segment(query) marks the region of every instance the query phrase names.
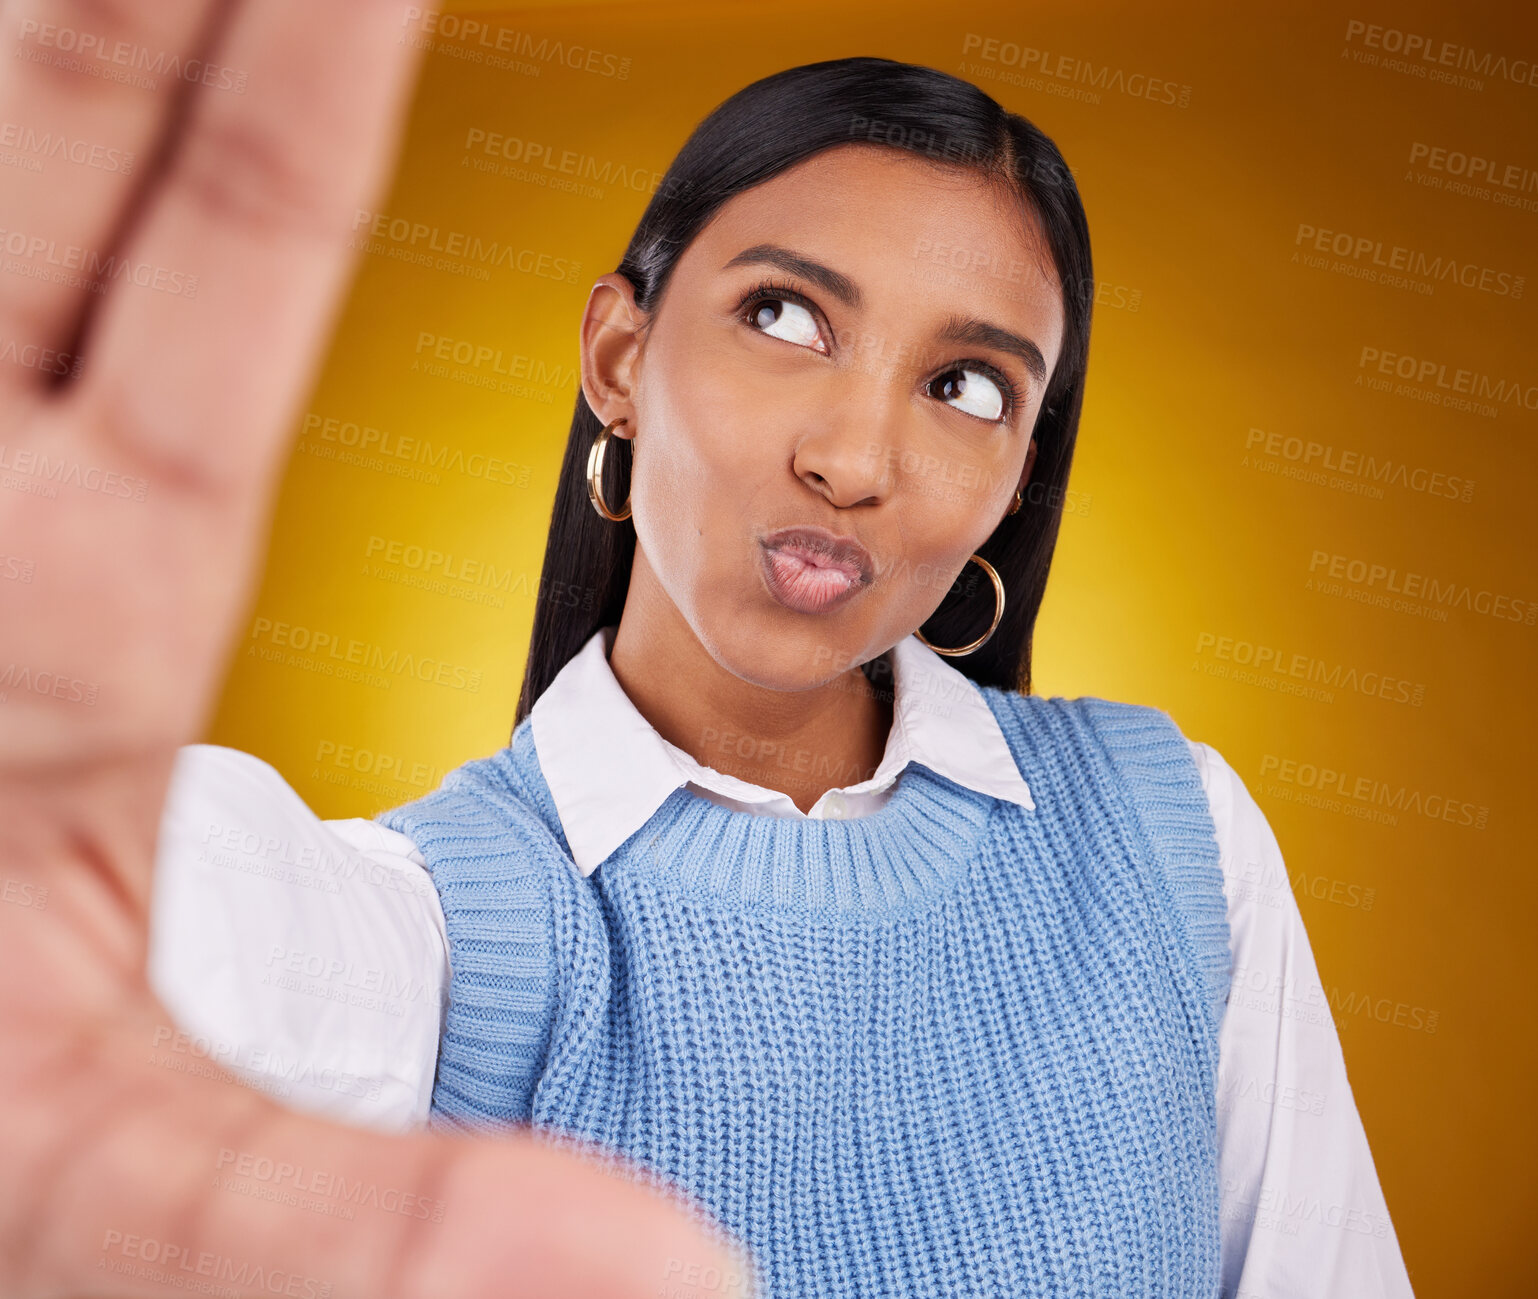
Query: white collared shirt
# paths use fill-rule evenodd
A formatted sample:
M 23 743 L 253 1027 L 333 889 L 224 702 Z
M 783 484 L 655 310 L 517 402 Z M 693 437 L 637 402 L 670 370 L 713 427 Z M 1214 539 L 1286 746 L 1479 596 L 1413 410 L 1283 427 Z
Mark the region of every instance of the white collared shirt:
M 420 1127 L 430 1106 L 450 971 L 444 918 L 422 856 L 409 837 L 362 818 L 320 820 L 274 768 L 250 754 L 219 746 L 190 745 L 179 753 L 160 830 L 150 944 L 150 981 L 183 1032 L 160 1045 L 194 1060 L 206 1055 L 295 1108 L 386 1131 Z M 1208 797 L 1225 877 L 1234 978 L 1220 1033 L 1218 1122 L 1224 1299 L 1414 1299 L 1305 930 L 1273 832 L 1242 781 L 1214 748 L 1188 739 Z M 716 771 L 665 740 L 630 702 L 608 664 L 613 626 L 597 631 L 551 683 L 530 712 L 536 751 L 578 870 L 588 876 L 682 785 L 737 810 L 777 816 L 857 817 L 876 811 L 915 760 L 964 786 L 1034 810 L 1035 803 L 990 709 L 972 681 L 911 635 L 892 649 L 894 719 L 884 756 L 871 778 L 825 792 L 805 815 L 786 794 Z M 709 751 L 755 739 L 722 734 L 706 737 Z M 802 764 L 787 758 L 787 784 Z
M 739 811 L 788 817 L 854 818 L 872 813 L 892 795 L 897 778 L 910 761 L 918 761 L 955 782 L 1033 810 L 1035 805 L 994 716 L 972 681 L 911 635 L 892 649 L 893 724 L 883 757 L 871 778 L 823 793 L 808 813 L 802 813 L 787 793 L 754 784 L 696 762 L 689 753 L 665 740 L 631 703 L 607 663 L 616 627 L 601 628 L 546 689 L 530 711 L 535 748 L 579 871 L 585 876 L 636 831 L 680 784 L 692 784 L 702 796 Z M 705 748 L 728 754 L 742 743 L 761 748 L 758 738 L 727 732 L 705 736 Z M 789 784 L 810 761 L 803 755 L 781 755 Z

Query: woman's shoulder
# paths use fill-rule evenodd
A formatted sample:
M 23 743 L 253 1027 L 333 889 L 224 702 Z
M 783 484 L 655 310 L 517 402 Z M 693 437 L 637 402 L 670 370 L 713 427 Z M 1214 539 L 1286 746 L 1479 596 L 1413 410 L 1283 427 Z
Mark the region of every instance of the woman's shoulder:
M 543 850 L 569 859 L 561 823 L 552 797 L 540 770 L 528 717 L 517 726 L 508 744 L 499 750 L 465 761 L 447 772 L 436 790 L 376 814 L 375 822 L 406 834 L 420 846 L 469 841 L 480 842 L 496 837 L 513 840 L 526 854 Z
M 996 686 L 982 685 L 978 688 L 1013 748 L 1028 747 L 1035 751 L 1072 742 L 1075 736 L 1094 735 L 1115 761 L 1138 760 L 1145 762 L 1162 757 L 1182 765 L 1195 764 L 1191 743 L 1167 710 L 1154 705 L 1089 695 L 1073 696 L 1031 694 Z
M 973 682 L 974 686 L 993 705 L 1012 709 L 1025 715 L 1041 713 L 1069 713 L 1092 717 L 1133 717 L 1145 714 L 1154 714 L 1169 718 L 1168 712 L 1158 706 L 1094 695 L 1067 696 L 1023 691 L 1002 686 Z
M 1222 858 L 1230 832 L 1225 820 L 1234 803 L 1225 785 L 1215 801 L 1208 788 L 1229 770 L 1215 749 L 1189 740 L 1166 708 L 1094 696 L 1042 696 L 985 687 L 982 693 L 995 713 L 1028 782 L 1043 789 L 1039 807 L 1061 806 L 1064 816 L 1078 816 L 1084 799 L 1100 799 L 1105 808 L 1119 810 L 1166 885 L 1170 904 L 1182 917 L 1193 967 L 1201 976 L 1212 1028 L 1220 1021 L 1231 974 L 1230 940 Z
M 1091 696 L 1042 696 L 983 686 L 982 692 L 997 719 L 1024 779 L 1073 804 L 1069 790 L 1097 789 L 1102 797 L 1130 809 L 1155 843 L 1176 859 L 1206 867 L 1214 863 L 1236 801 L 1230 788 L 1235 776 L 1214 747 L 1189 739 L 1168 710 L 1155 705 Z
M 146 975 L 173 1022 L 157 1030 L 157 1043 L 179 1051 L 184 1040 L 292 1108 L 382 1128 L 410 1127 L 426 1112 L 439 1031 L 440 995 L 448 976 L 443 921 L 431 879 L 408 839 L 357 819 L 323 820 L 274 765 L 253 753 L 224 745 L 192 744 L 178 750 L 157 836 Z M 356 971 L 372 971 L 378 983 L 365 990 L 351 980 Z

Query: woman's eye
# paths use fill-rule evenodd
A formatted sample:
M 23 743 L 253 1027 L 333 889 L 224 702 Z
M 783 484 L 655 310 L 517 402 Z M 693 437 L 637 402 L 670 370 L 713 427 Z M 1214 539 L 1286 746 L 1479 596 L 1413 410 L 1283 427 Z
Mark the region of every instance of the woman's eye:
M 932 381 L 930 386 L 933 393 L 944 401 L 956 404 L 957 408 L 980 418 L 997 421 L 1002 418 L 1005 410 L 1005 394 L 995 381 L 985 374 L 969 369 L 959 367 L 944 373 Z
M 811 312 L 799 304 L 782 298 L 764 298 L 751 308 L 747 317 L 751 325 L 762 332 L 804 346 L 816 348 L 819 336 L 817 323 Z

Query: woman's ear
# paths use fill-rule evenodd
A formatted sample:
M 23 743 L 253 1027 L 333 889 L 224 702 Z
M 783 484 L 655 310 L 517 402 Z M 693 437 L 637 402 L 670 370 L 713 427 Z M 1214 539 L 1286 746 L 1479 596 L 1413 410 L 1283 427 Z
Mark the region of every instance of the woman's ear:
M 1039 445 L 1038 441 L 1033 435 L 1027 449 L 1028 450 L 1019 486 L 1022 492 L 1026 487 L 1034 466 Z
M 1035 462 L 1039 443 L 1033 436 L 1028 446 L 1027 455 L 1017 489 L 1021 494 L 1026 490 Z M 1014 501 L 1012 497 L 1010 509 L 1006 514 L 1014 512 Z
M 590 291 L 580 325 L 581 385 L 586 402 L 604 425 L 625 417 L 628 422 L 614 430 L 615 436 L 632 437 L 635 433 L 633 386 L 638 371 L 645 315 L 635 304 L 634 287 L 626 277 L 614 271 L 600 276 Z

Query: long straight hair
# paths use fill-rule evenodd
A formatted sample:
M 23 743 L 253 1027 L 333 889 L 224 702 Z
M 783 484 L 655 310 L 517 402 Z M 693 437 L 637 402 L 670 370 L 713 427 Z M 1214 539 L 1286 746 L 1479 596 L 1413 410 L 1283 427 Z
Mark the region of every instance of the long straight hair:
M 1043 234 L 1063 292 L 1065 336 L 1034 430 L 1038 450 L 1021 511 L 1007 516 L 978 552 L 998 571 L 1007 595 L 1005 612 L 993 636 L 978 651 L 947 660 L 977 683 L 1030 692 L 1032 636 L 1055 546 L 1082 403 L 1094 293 L 1088 224 L 1073 176 L 1054 143 L 1026 118 L 1008 111 L 977 86 L 937 69 L 874 57 L 851 57 L 797 66 L 757 80 L 725 100 L 698 125 L 672 162 L 641 218 L 617 270 L 633 285 L 636 304 L 646 313 L 655 310 L 678 258 L 724 202 L 826 149 L 851 142 L 904 150 L 934 163 L 963 167 L 1009 187 Z M 599 627 L 619 621 L 629 584 L 636 541 L 633 524 L 603 519 L 589 501 L 586 461 L 602 425 L 579 390 L 556 493 L 515 729 L 550 683 Z M 993 616 L 993 589 L 969 563 L 921 630 L 940 647 L 973 641 Z M 625 501 L 632 452 L 629 440 L 612 438 L 604 461 L 604 498 L 612 503 Z

